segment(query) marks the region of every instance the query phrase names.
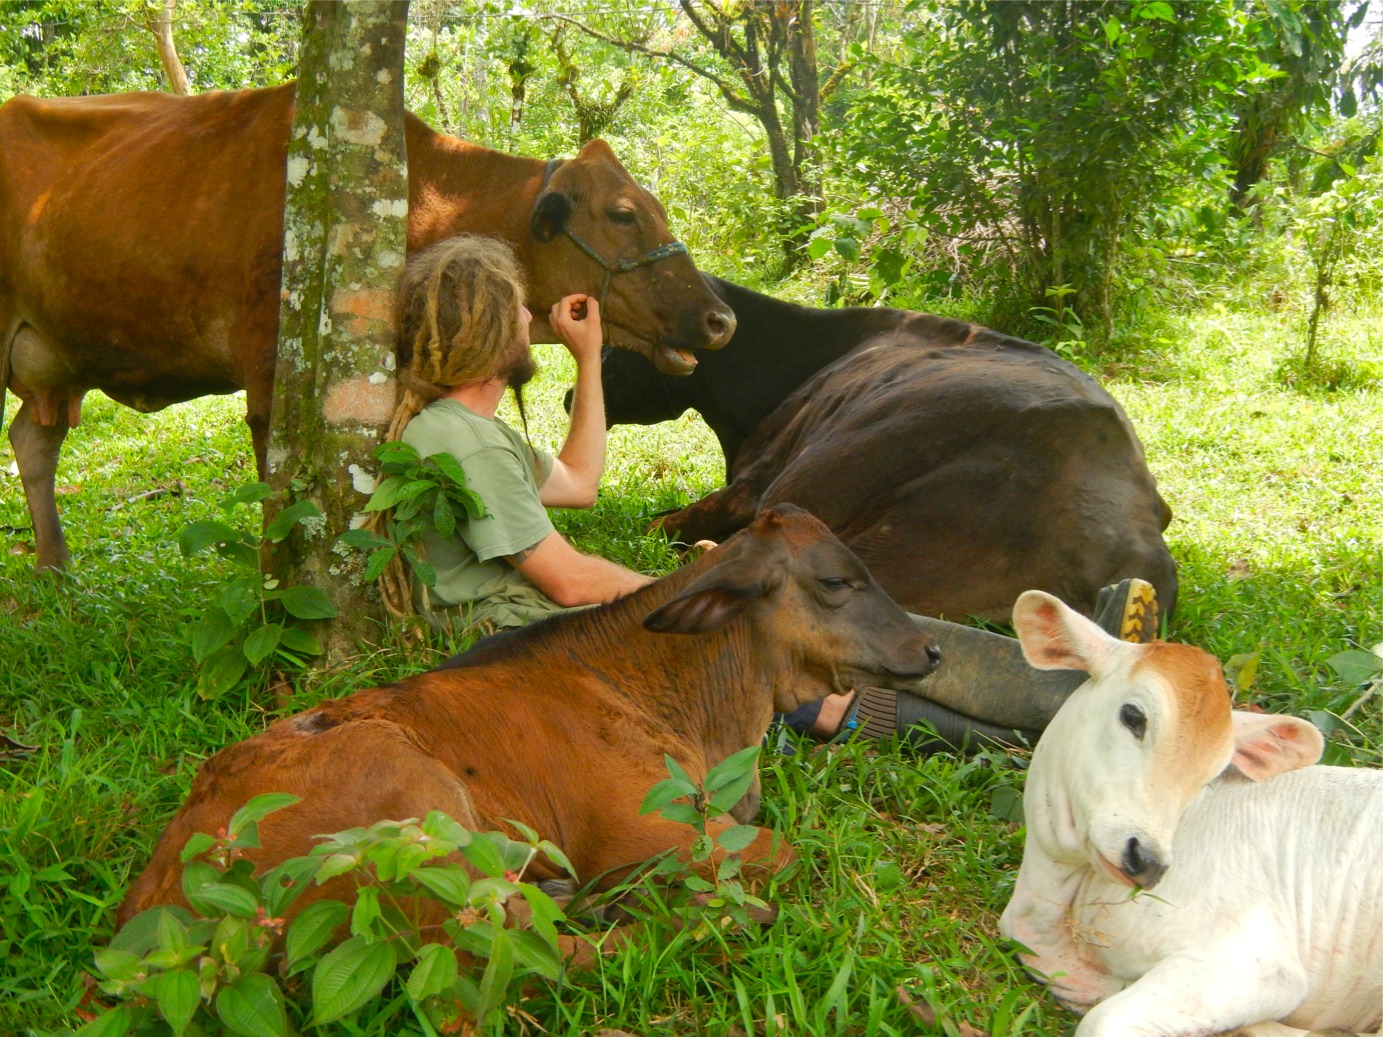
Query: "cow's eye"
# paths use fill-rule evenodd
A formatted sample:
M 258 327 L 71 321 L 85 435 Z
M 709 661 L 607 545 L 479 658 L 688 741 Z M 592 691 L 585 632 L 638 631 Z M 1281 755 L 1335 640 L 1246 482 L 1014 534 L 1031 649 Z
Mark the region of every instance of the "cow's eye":
M 1138 706 L 1131 704 L 1126 704 L 1121 707 L 1120 716 L 1120 721 L 1137 739 L 1142 740 L 1146 735 L 1147 719 L 1145 713 Z
M 823 578 L 819 580 L 820 585 L 824 588 L 831 591 L 841 591 L 851 589 L 852 583 L 847 578 L 832 577 L 830 578 Z
M 631 225 L 637 222 L 637 218 L 634 211 L 625 209 L 615 209 L 608 212 L 609 219 L 614 223 Z

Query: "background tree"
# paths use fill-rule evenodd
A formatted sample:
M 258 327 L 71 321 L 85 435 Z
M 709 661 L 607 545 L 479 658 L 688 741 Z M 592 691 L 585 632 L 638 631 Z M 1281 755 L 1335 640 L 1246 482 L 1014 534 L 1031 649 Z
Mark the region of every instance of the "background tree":
M 360 0 L 346 5 L 315 0 L 308 7 L 289 155 L 280 336 L 268 458 L 273 496 L 265 501 L 265 529 L 287 532 L 284 519 L 319 512 L 325 521 L 305 523 L 272 551 L 272 574 L 284 585 L 311 585 L 324 590 L 338 618 L 324 630 L 329 665 L 350 655 L 382 616 L 377 593 L 362 580 L 360 560 L 337 547 L 337 536 L 359 522 L 373 482 L 367 471 L 371 452 L 389 422 L 394 405 L 392 303 L 394 283 L 405 256 L 408 177 L 404 136 L 403 77 L 407 0 Z

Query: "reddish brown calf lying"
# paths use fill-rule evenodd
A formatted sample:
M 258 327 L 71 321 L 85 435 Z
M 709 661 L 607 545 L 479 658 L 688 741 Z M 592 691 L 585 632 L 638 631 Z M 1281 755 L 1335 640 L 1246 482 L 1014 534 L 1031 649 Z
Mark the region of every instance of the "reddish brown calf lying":
M 864 684 L 907 690 L 935 668 L 937 655 L 927 639 L 873 580 L 863 565 L 822 524 L 801 509 L 786 505 L 774 509 L 694 564 L 615 603 L 488 639 L 436 670 L 320 705 L 219 753 L 203 766 L 182 809 L 165 830 L 148 867 L 133 885 L 119 913 L 122 923 L 147 907 L 182 903 L 180 849 L 195 832 L 216 833 L 240 805 L 261 792 L 290 792 L 302 800 L 260 823 L 262 848 L 248 852 L 260 872 L 311 849 L 315 835 L 442 810 L 473 830 L 503 828 L 506 818 L 524 822 L 565 851 L 580 878 L 613 886 L 631 867 L 671 848 L 687 858 L 694 833 L 688 826 L 638 814 L 644 795 L 666 774 L 662 755 L 669 754 L 698 782 L 714 764 L 761 739 L 774 710 L 787 711 L 828 694 Z M 760 877 L 784 867 L 792 851 L 765 828 L 742 855 Z M 298 898 L 294 911 L 323 896 L 350 898 L 351 891 L 329 883 Z M 758 781 L 732 813 L 746 823 L 758 812 Z M 556 868 L 540 861 L 529 877 L 557 877 Z

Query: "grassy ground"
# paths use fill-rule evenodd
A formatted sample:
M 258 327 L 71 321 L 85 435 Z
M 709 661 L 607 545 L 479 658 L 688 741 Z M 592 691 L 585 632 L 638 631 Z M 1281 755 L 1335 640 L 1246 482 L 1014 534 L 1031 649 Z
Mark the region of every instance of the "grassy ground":
M 26 514 L 6 443 L 0 459 L 0 728 L 40 748 L 31 758 L 0 765 L 0 1034 L 55 1034 L 74 1021 L 93 947 L 108 938 L 113 908 L 185 791 L 199 761 L 286 711 L 427 666 L 437 651 L 380 648 L 348 673 L 313 677 L 280 702 L 268 690 L 243 688 L 212 704 L 197 699 L 187 632 L 225 574 L 213 559 L 180 557 L 173 538 L 188 521 L 219 516 L 216 501 L 254 475 L 238 398 L 207 399 L 150 416 L 135 415 L 95 395 L 64 455 L 58 483 L 75 563 L 70 583 L 32 579 Z M 765 777 L 766 817 L 799 848 L 800 862 L 775 891 L 784 914 L 773 928 L 720 940 L 687 932 L 654 934 L 553 993 L 539 992 L 517 1006 L 506 1030 L 582 1035 L 609 1026 L 634 1033 L 721 1034 L 930 1032 L 1052 1035 L 1069 1033 L 1074 1022 L 1018 971 L 994 927 L 1020 859 L 1021 830 L 1000 816 L 1023 780 L 1022 761 L 998 755 L 920 758 L 894 746 L 855 745 L 771 761 Z M 1216 311 L 1185 322 L 1158 353 L 1103 371 L 1143 435 L 1152 467 L 1177 515 L 1168 536 L 1182 571 L 1182 599 L 1168 636 L 1201 644 L 1222 659 L 1262 651 L 1257 673 L 1241 700 L 1330 722 L 1360 696 L 1326 664 L 1339 651 L 1383 643 L 1383 395 L 1378 386 L 1326 394 L 1284 388 L 1273 372 L 1287 345 L 1271 318 Z M 619 429 L 612 440 L 610 475 L 597 510 L 561 519 L 580 546 L 654 571 L 673 563 L 667 547 L 642 535 L 648 516 L 712 490 L 721 476 L 715 441 L 697 419 L 687 418 L 652 429 Z M 1383 765 L 1383 723 L 1376 698 L 1354 714 L 1355 731 L 1333 736 L 1333 760 Z M 552 441 L 561 363 L 533 395 L 535 442 Z M 371 1033 L 368 1008 L 329 1033 Z M 936 1016 L 932 1025 L 898 999 L 900 986 Z

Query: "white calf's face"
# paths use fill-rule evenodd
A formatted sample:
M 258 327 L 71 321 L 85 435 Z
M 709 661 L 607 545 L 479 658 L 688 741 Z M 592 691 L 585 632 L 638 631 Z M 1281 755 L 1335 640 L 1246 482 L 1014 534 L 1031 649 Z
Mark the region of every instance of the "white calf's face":
M 1048 826 L 1064 857 L 1085 859 L 1091 867 L 1128 886 L 1153 888 L 1171 863 L 1172 840 L 1181 814 L 1201 789 L 1227 766 L 1235 750 L 1229 698 L 1217 660 L 1195 647 L 1159 642 L 1140 646 L 1118 641 L 1050 595 L 1027 591 L 1015 606 L 1014 621 L 1028 661 L 1039 668 L 1082 669 L 1091 679 L 1073 694 L 1045 731 L 1034 755 L 1026 800 L 1029 811 L 1046 811 L 1050 816 L 1029 818 L 1029 825 Z

